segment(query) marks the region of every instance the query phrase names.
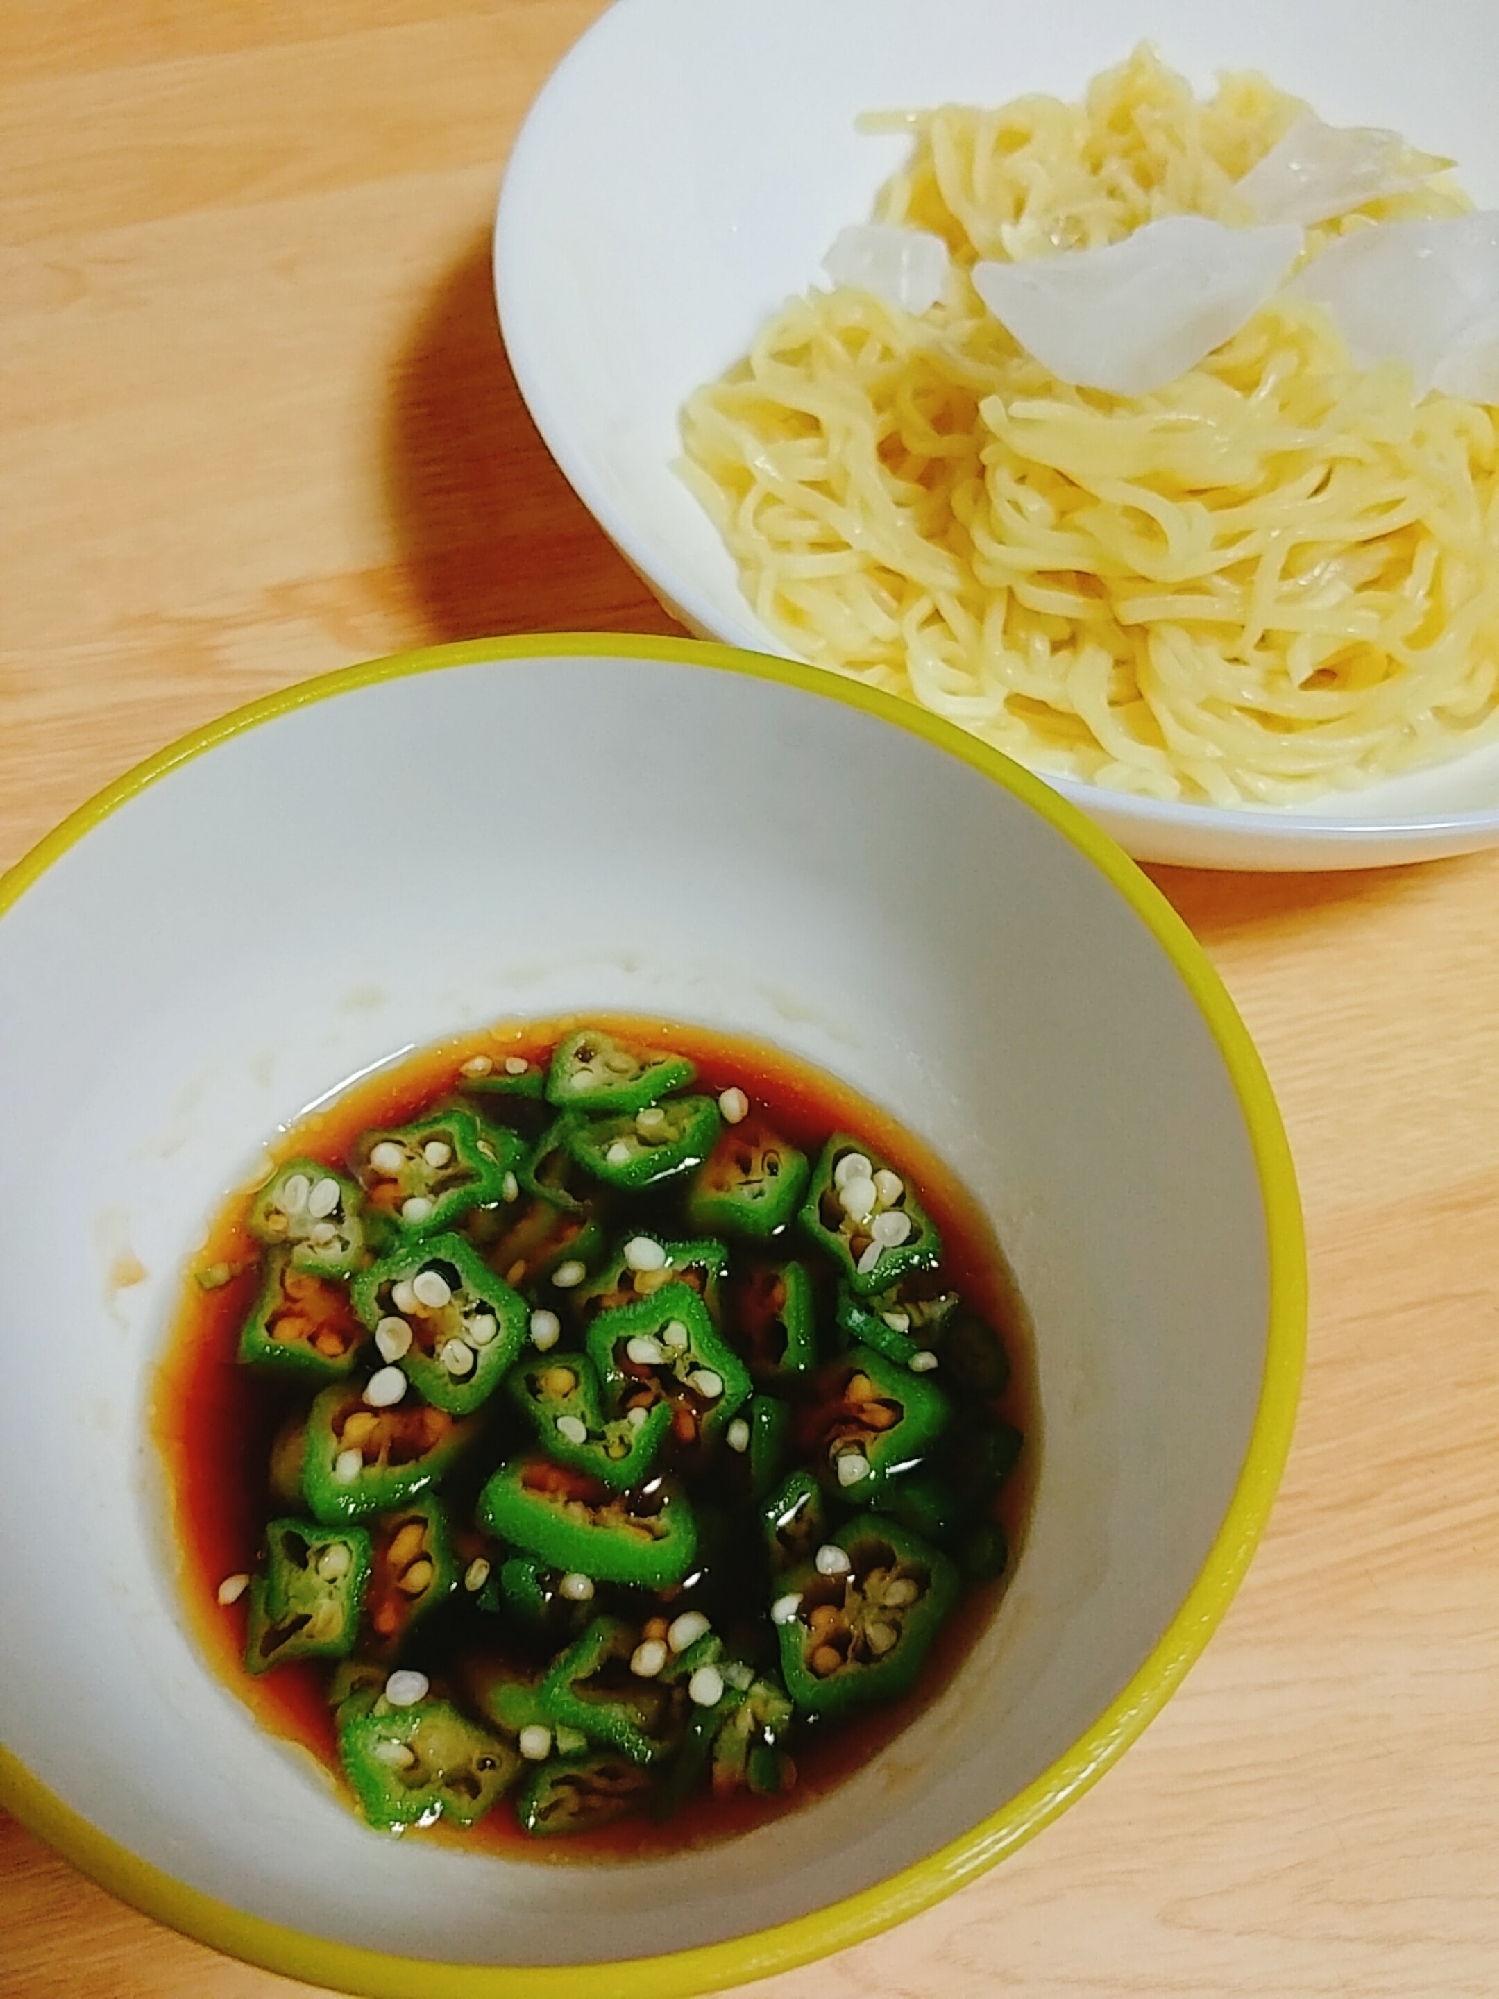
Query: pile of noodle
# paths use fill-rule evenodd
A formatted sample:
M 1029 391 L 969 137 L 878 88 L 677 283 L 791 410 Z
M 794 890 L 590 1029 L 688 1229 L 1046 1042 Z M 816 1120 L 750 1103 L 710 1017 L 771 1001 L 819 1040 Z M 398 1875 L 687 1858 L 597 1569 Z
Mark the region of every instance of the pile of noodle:
M 1230 340 L 1161 391 L 1134 400 L 1061 383 L 1024 352 L 975 295 L 972 263 L 1106 244 L 1161 216 L 1192 211 L 1230 223 L 1251 221 L 1233 185 L 1307 109 L 1255 76 L 1226 76 L 1208 103 L 1144 51 L 1093 83 L 1082 107 L 1033 96 L 994 112 L 948 108 L 914 117 L 915 158 L 880 194 L 876 218 L 940 233 L 953 256 L 942 299 L 920 318 L 851 288 L 811 292 L 776 315 L 741 363 L 685 406 L 683 471 L 724 535 L 756 614 L 796 654 L 917 701 L 1036 768 L 1156 797 L 1228 804 L 1289 802 L 1453 756 L 1499 730 L 1499 410 L 1433 393 L 1418 402 L 1402 365 L 1357 370 L 1323 308 L 1279 294 Z M 1306 232 L 1308 258 L 1336 234 L 1385 220 L 1462 213 L 1470 204 L 1444 177 Z

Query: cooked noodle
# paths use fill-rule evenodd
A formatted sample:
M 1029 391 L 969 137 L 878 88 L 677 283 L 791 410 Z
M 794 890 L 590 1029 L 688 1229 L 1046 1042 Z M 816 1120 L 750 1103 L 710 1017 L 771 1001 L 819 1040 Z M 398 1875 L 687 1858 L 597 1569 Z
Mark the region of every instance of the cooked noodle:
M 1417 402 L 1402 366 L 1357 370 L 1323 309 L 1280 295 L 1198 366 L 1154 394 L 1133 400 L 1059 383 L 980 304 L 967 272 L 977 258 L 1016 258 L 1113 241 L 1159 216 L 1187 211 L 1244 222 L 1232 185 L 1306 109 L 1256 76 L 1227 77 L 1206 104 L 1144 51 L 1092 84 L 1082 108 L 1030 97 L 996 112 L 949 108 L 915 117 L 916 157 L 880 194 L 877 217 L 941 233 L 954 258 L 942 299 L 920 318 L 854 289 L 809 293 L 772 319 L 745 360 L 686 404 L 684 473 L 723 533 L 758 617 L 800 655 L 916 700 L 1039 769 L 1167 799 L 1279 803 L 1448 758 L 1499 730 L 1499 411 L 1434 393 Z M 1307 252 L 1375 220 L 1460 213 L 1469 203 L 1442 179 L 1307 232 Z

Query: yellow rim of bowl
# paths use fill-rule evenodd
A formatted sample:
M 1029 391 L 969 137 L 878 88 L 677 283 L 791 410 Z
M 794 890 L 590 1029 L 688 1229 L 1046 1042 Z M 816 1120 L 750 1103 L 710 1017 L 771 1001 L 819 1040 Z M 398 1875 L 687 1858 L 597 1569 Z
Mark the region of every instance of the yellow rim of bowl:
M 681 1999 L 782 1972 L 870 1937 L 937 1902 L 1025 1843 L 1095 1782 L 1156 1715 L 1196 1659 L 1230 1603 L 1264 1528 L 1290 1446 L 1305 1344 L 1306 1282 L 1302 1218 L 1289 1145 L 1262 1063 L 1217 973 L 1174 908 L 1112 840 L 1033 774 L 934 715 L 856 682 L 796 663 L 706 642 L 593 633 L 511 637 L 413 650 L 302 682 L 247 705 L 182 738 L 121 776 L 62 822 L 0 879 L 0 918 L 58 858 L 123 804 L 177 767 L 240 733 L 304 706 L 391 679 L 451 667 L 536 657 L 619 657 L 698 665 L 767 680 L 862 709 L 960 758 L 1029 805 L 1109 880 L 1153 933 L 1196 1002 L 1218 1044 L 1244 1114 L 1263 1197 L 1269 1267 L 1269 1305 L 1264 1378 L 1250 1442 L 1230 1506 L 1202 1569 L 1165 1633 L 1119 1696 L 1068 1751 L 1004 1807 L 949 1845 L 873 1888 L 774 1928 L 683 1952 L 621 1962 L 552 1967 L 476 1966 L 397 1957 L 306 1935 L 240 1912 L 180 1883 L 133 1855 L 59 1800 L 9 1752 L 0 1748 L 0 1802 L 94 1881 L 158 1920 L 221 1951 L 290 1977 L 375 1999 L 573 1999 L 583 1978 L 597 1999 Z

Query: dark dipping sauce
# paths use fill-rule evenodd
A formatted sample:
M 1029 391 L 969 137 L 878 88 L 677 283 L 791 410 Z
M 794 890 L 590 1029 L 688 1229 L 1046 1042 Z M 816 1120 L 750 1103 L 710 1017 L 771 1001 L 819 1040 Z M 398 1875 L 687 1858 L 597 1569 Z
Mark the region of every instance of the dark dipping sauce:
M 635 1049 L 686 1056 L 697 1073 L 661 1101 L 743 1091 L 749 1115 L 719 1126 L 717 1145 L 771 1136 L 807 1156 L 814 1188 L 825 1145 L 838 1133 L 903 1182 L 941 1239 L 938 1268 L 902 1280 L 916 1299 L 956 1293 L 961 1307 L 915 1342 L 939 1357 L 908 1379 L 946 1395 L 952 1417 L 901 1477 L 937 1473 L 964 1486 L 961 1518 L 923 1537 L 943 1550 L 958 1593 L 910 1688 L 889 1700 L 812 1718 L 800 1709 L 773 1736 L 781 1789 L 715 1795 L 705 1774 L 664 1820 L 649 1793 L 614 1823 L 552 1837 L 525 1831 L 514 1806 L 538 1767 L 526 1761 L 502 1798 L 472 1826 L 432 1825 L 428 1834 L 532 1859 L 624 1861 L 694 1848 L 749 1830 L 828 1792 L 866 1764 L 945 1688 L 991 1617 L 1021 1546 L 1037 1467 L 1038 1419 L 1028 1327 L 1003 1256 L 978 1205 L 925 1146 L 840 1082 L 761 1042 L 647 1018 L 591 1015 L 499 1026 L 402 1060 L 308 1117 L 273 1146 L 274 1165 L 312 1159 L 345 1176 L 368 1155 L 360 1135 L 400 1127 L 458 1106 L 534 1145 L 560 1112 L 542 1101 L 484 1091 L 476 1067 L 503 1076 L 507 1058 L 545 1067 L 561 1041 L 585 1028 Z M 638 1236 L 684 1245 L 712 1235 L 727 1248 L 717 1333 L 751 1371 L 755 1396 L 769 1392 L 786 1405 L 784 1457 L 766 1493 L 751 1494 L 749 1450 L 731 1447 L 722 1421 L 705 1441 L 703 1399 L 682 1391 L 646 1482 L 665 1474 L 710 1526 L 682 1583 L 651 1590 L 601 1580 L 583 1604 L 552 1595 L 544 1630 L 528 1629 L 495 1587 L 508 1547 L 475 1523 L 480 1492 L 502 1463 L 541 1452 L 539 1430 L 503 1386 L 482 1404 L 477 1438 L 438 1484 L 463 1581 L 392 1649 L 370 1633 L 380 1590 L 370 1587 L 353 1656 L 425 1674 L 432 1691 L 490 1730 L 482 1693 L 498 1672 L 535 1679 L 601 1615 L 635 1626 L 700 1610 L 734 1662 L 785 1688 L 770 1610 L 783 1584 L 772 1572 L 765 1505 L 798 1467 L 818 1475 L 828 1511 L 827 1538 L 889 1500 L 841 1488 L 830 1444 L 858 1368 L 855 1343 L 839 1325 L 837 1260 L 794 1219 L 765 1242 L 692 1226 L 685 1209 L 694 1173 L 624 1194 L 569 1168 L 560 1175 L 603 1225 L 583 1287 L 560 1289 L 515 1256 L 516 1215 L 534 1207 L 532 1194 L 472 1209 L 450 1224 L 527 1302 L 559 1316 L 558 1362 L 588 1349 L 575 1299 Z M 340 1765 L 338 1720 L 328 1694 L 338 1660 L 292 1658 L 254 1675 L 245 1666 L 252 1593 L 219 1602 L 226 1578 L 265 1575 L 267 1523 L 310 1513 L 270 1488 L 273 1448 L 324 1385 L 314 1378 L 259 1370 L 239 1360 L 241 1332 L 261 1296 L 269 1251 L 249 1227 L 254 1189 L 227 1202 L 193 1264 L 155 1389 L 153 1413 L 189 1621 L 211 1664 L 267 1729 L 310 1750 L 355 1805 Z M 817 1363 L 802 1374 L 766 1374 L 766 1266 L 796 1259 L 812 1274 Z M 344 1341 L 363 1340 L 350 1398 L 386 1363 L 348 1313 Z M 526 1340 L 513 1371 L 552 1359 Z M 604 1414 L 619 1418 L 621 1396 L 604 1385 Z M 475 1560 L 491 1565 L 485 1586 L 471 1588 Z M 907 1363 L 879 1355 L 886 1383 Z M 677 1692 L 678 1727 L 696 1712 Z M 836 1599 L 843 1579 L 834 1576 L 817 1594 Z M 379 1541 L 378 1519 L 353 1521 Z M 413 1383 L 400 1408 L 421 1403 Z

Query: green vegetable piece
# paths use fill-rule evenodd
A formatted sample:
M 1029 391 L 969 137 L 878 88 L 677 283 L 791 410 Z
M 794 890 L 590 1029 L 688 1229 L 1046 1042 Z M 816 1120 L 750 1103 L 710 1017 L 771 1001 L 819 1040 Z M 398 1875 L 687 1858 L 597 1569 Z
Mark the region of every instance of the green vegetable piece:
M 576 1206 L 562 1207 L 551 1196 L 537 1196 L 522 1204 L 513 1221 L 489 1252 L 489 1262 L 516 1289 L 541 1285 L 562 1265 L 576 1260 L 586 1268 L 598 1257 L 604 1239 L 598 1221 Z
M 719 1436 L 751 1391 L 750 1377 L 742 1362 L 718 1335 L 703 1299 L 687 1285 L 674 1280 L 634 1304 L 598 1314 L 587 1329 L 586 1344 L 610 1402 L 629 1419 L 633 1408 L 651 1409 L 663 1399 L 672 1405 L 674 1434 L 683 1442 Z
M 346 1177 L 316 1160 L 294 1159 L 280 1167 L 254 1197 L 248 1218 L 249 1231 L 260 1242 L 289 1249 L 292 1263 L 300 1270 L 329 1278 L 346 1277 L 358 1267 L 364 1253 L 365 1239 L 360 1191 Z
M 433 1700 L 395 1710 L 382 1700 L 363 1713 L 355 1703 L 340 1711 L 339 1750 L 344 1771 L 367 1821 L 378 1829 L 395 1831 L 410 1826 L 430 1826 L 445 1817 L 466 1828 L 484 1816 L 522 1770 L 522 1760 L 514 1750 L 445 1701 Z
M 593 1112 L 635 1112 L 695 1078 L 695 1066 L 684 1057 L 638 1049 L 598 1030 L 584 1029 L 566 1038 L 554 1052 L 546 1085 L 547 1100 L 563 1106 L 586 1105 Z
M 404 1645 L 412 1630 L 456 1592 L 462 1569 L 450 1532 L 446 1510 L 436 1493 L 429 1492 L 377 1519 L 372 1526 L 373 1564 L 365 1604 L 365 1621 L 381 1658 L 392 1658 Z
M 791 1437 L 792 1418 L 789 1406 L 774 1396 L 761 1394 L 753 1397 L 749 1406 L 750 1437 L 748 1449 L 752 1495 L 761 1500 L 772 1490 L 783 1471 Z
M 381 1697 L 390 1672 L 387 1665 L 352 1657 L 341 1660 L 334 1670 L 327 1688 L 328 1705 L 337 1711 L 346 1707 L 352 1712 L 368 1712 Z
M 475 1205 L 503 1200 L 505 1177 L 517 1169 L 525 1148 L 512 1132 L 482 1127 L 471 1111 L 455 1108 L 402 1127 L 362 1133 L 349 1161 L 366 1193 L 367 1206 L 387 1226 L 407 1238 L 418 1238 L 443 1232 Z
M 919 1470 L 888 1479 L 869 1499 L 872 1506 L 938 1547 L 951 1550 L 974 1519 L 974 1507 L 949 1479 L 939 1473 Z
M 553 1353 L 522 1362 L 507 1376 L 506 1390 L 536 1431 L 540 1444 L 558 1462 L 592 1475 L 608 1486 L 621 1490 L 640 1483 L 647 1474 L 672 1423 L 672 1407 L 664 1400 L 642 1411 L 641 1416 L 606 1419 L 601 1412 L 598 1382 L 593 1363 L 586 1355 Z
M 731 1318 L 755 1381 L 773 1385 L 810 1372 L 816 1365 L 818 1354 L 815 1295 L 811 1276 L 805 1264 L 794 1261 L 780 1264 L 751 1265 L 737 1274 L 730 1293 Z
M 546 1067 L 528 1058 L 513 1054 L 507 1057 L 493 1057 L 490 1068 L 480 1073 L 474 1073 L 465 1065 L 458 1079 L 459 1085 L 465 1093 L 471 1092 L 488 1096 L 507 1097 L 528 1101 L 540 1101 L 544 1096 L 547 1072 Z
M 705 1096 L 684 1096 L 631 1113 L 593 1117 L 572 1117 L 562 1121 L 561 1143 L 586 1172 L 606 1185 L 632 1192 L 653 1187 L 700 1166 L 712 1149 L 722 1120 L 715 1099 Z
M 594 1749 L 577 1756 L 555 1757 L 542 1764 L 516 1798 L 516 1813 L 523 1830 L 536 1837 L 586 1833 L 606 1826 L 633 1812 L 649 1794 L 653 1780 L 648 1770 L 611 1749 Z
M 745 1700 L 747 1690 L 724 1679 L 720 1700 L 711 1706 L 693 1705 L 684 1737 L 653 1800 L 653 1815 L 663 1821 L 669 1819 L 701 1784 L 710 1767 L 713 1746 L 720 1731 Z
M 687 1196 L 687 1217 L 694 1229 L 764 1241 L 790 1225 L 807 1186 L 810 1169 L 807 1157 L 753 1118 L 723 1130 L 714 1149 L 697 1172 Z
M 777 1627 L 785 1686 L 798 1711 L 812 1718 L 833 1717 L 870 1701 L 894 1699 L 911 1689 L 934 1637 L 957 1599 L 960 1578 L 953 1562 L 891 1519 L 864 1514 L 848 1522 L 832 1539 L 852 1563 L 848 1574 L 824 1575 L 814 1560 L 791 1572 L 779 1588 L 798 1599 L 794 1613 Z M 811 1629 L 814 1612 L 829 1605 L 836 1614 L 831 1628 Z
M 720 1292 L 729 1257 L 725 1244 L 713 1238 L 671 1243 L 648 1233 L 637 1233 L 621 1244 L 610 1262 L 575 1292 L 576 1306 L 585 1323 L 603 1311 L 617 1309 L 653 1295 L 669 1282 L 681 1282 L 698 1292 L 716 1326 L 720 1319 Z M 663 1261 L 656 1263 L 657 1252 Z
M 353 1284 L 354 1307 L 371 1331 L 398 1321 L 410 1332 L 410 1345 L 398 1362 L 410 1382 L 432 1406 L 454 1416 L 469 1415 L 486 1401 L 527 1343 L 530 1312 L 523 1299 L 489 1268 L 461 1236 L 449 1234 L 413 1242 L 363 1273 Z
M 998 1332 L 977 1314 L 966 1310 L 955 1313 L 940 1337 L 929 1342 L 938 1352 L 943 1376 L 956 1393 L 989 1401 L 1003 1394 L 1010 1379 L 1010 1364 Z
M 350 1374 L 368 1334 L 354 1314 L 346 1285 L 297 1266 L 292 1249 L 282 1248 L 267 1252 L 265 1281 L 240 1335 L 239 1360 L 264 1372 L 311 1380 L 335 1380 Z
M 300 1658 L 337 1658 L 352 1651 L 371 1564 L 370 1536 L 360 1528 L 320 1528 L 297 1518 L 270 1521 L 266 1531 L 268 1558 L 266 1573 L 251 1583 L 246 1660 L 249 1671 L 258 1675 L 285 1661 Z
M 594 1579 L 661 1589 L 681 1581 L 692 1567 L 697 1538 L 691 1503 L 666 1480 L 654 1477 L 635 1493 L 615 1493 L 594 1479 L 540 1457 L 515 1457 L 494 1473 L 481 1491 L 477 1512 L 482 1528 L 564 1571 L 584 1574 Z
M 325 1525 L 336 1525 L 404 1505 L 438 1483 L 477 1431 L 472 1419 L 464 1423 L 430 1405 L 409 1400 L 390 1409 L 371 1409 L 353 1384 L 334 1384 L 317 1395 L 308 1413 L 302 1469 L 303 1496 L 315 1517 Z
M 839 1287 L 836 1315 L 837 1323 L 851 1341 L 872 1347 L 902 1365 L 908 1365 L 919 1352 L 932 1353 L 959 1308 L 958 1294 L 947 1291 L 927 1298 L 909 1297 L 906 1286 L 898 1284 L 870 1298 L 857 1296 L 845 1281 Z
M 760 1783 L 753 1782 L 750 1767 L 752 1757 L 778 1749 L 791 1723 L 795 1708 L 783 1689 L 771 1681 L 755 1678 L 739 1704 L 724 1718 L 713 1740 L 711 1784 L 714 1796 L 722 1802 L 744 1787 L 772 1793 L 795 1784 L 795 1771 L 788 1758 L 775 1757 L 761 1764 Z
M 870 1348 L 860 1346 L 825 1373 L 825 1397 L 818 1416 L 818 1456 L 828 1479 L 849 1503 L 867 1503 L 887 1481 L 916 1467 L 951 1419 L 951 1406 L 928 1375 L 913 1373 Z
M 956 1551 L 956 1559 L 965 1581 L 976 1584 L 994 1580 L 1008 1567 L 1009 1554 L 1007 1538 L 998 1522 L 982 1521 L 961 1540 Z
M 967 1504 L 976 1510 L 986 1505 L 1012 1471 L 1023 1447 L 1023 1433 L 1007 1422 L 977 1418 L 970 1412 L 956 1425 L 943 1453 L 944 1469 Z
M 615 1618 L 600 1617 L 558 1658 L 541 1683 L 540 1705 L 553 1724 L 578 1729 L 594 1744 L 615 1750 L 641 1766 L 656 1763 L 674 1747 L 685 1727 L 687 1702 L 684 1691 L 662 1677 L 644 1677 L 631 1673 L 629 1663 L 639 1641 L 636 1629 Z
M 865 1297 L 886 1290 L 907 1273 L 935 1268 L 941 1257 L 940 1239 L 911 1187 L 879 1159 L 864 1152 L 860 1141 L 847 1134 L 834 1134 L 825 1147 L 800 1214 L 802 1229 L 833 1256 L 853 1294 Z
M 587 1125 L 582 1113 L 567 1112 L 556 1118 L 539 1137 L 522 1159 L 519 1169 L 519 1184 L 530 1194 L 558 1208 L 581 1214 L 585 1205 L 582 1195 L 588 1191 L 586 1171 L 569 1144 L 570 1133 Z
M 773 1572 L 778 1575 L 811 1559 L 817 1548 L 826 1542 L 830 1533 L 826 1501 L 818 1480 L 810 1473 L 800 1469 L 792 1473 L 760 1510 Z

